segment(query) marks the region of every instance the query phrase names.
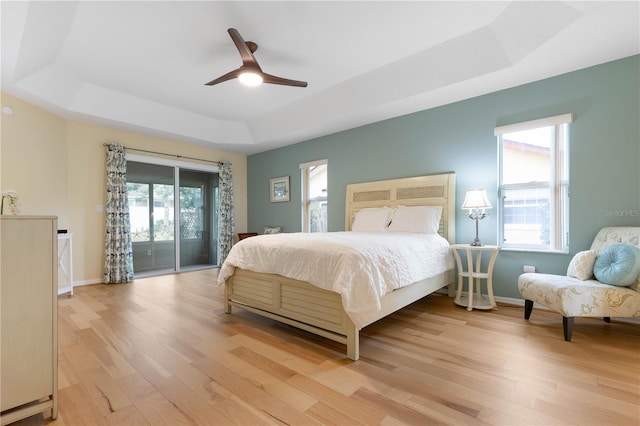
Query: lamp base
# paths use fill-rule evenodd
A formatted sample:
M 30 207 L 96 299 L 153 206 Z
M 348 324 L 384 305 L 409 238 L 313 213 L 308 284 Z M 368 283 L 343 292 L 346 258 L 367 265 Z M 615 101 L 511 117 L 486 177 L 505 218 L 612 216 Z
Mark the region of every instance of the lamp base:
M 475 221 L 476 234 L 474 240 L 470 245 L 471 246 L 480 247 L 478 246 L 483 246 L 478 236 L 478 221 L 482 219 L 486 216 L 485 213 L 481 213 L 483 214 L 469 214 L 469 217 Z

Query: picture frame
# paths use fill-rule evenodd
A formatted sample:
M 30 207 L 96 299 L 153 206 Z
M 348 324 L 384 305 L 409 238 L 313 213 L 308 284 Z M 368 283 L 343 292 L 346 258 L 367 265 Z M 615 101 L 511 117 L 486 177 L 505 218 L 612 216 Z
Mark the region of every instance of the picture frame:
M 284 176 L 270 179 L 270 202 L 286 202 L 290 201 L 290 193 L 289 176 Z

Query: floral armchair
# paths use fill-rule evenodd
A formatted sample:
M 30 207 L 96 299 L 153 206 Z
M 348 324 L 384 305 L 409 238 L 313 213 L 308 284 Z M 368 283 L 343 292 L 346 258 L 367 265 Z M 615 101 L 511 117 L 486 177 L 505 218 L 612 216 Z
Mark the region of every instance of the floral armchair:
M 630 285 L 624 287 L 602 283 L 592 276 L 593 260 L 590 271 L 588 260 L 582 267 L 582 276 L 578 273 L 580 266 L 576 263 L 586 258 L 578 259 L 579 255 L 593 253 L 594 259 L 608 247 L 613 245 L 624 244 L 640 248 L 640 227 L 608 227 L 600 230 L 596 236 L 589 251 L 576 254 L 569 267 L 568 276 L 536 273 L 526 273 L 521 275 L 518 280 L 518 288 L 525 301 L 524 317 L 528 320 L 532 311 L 534 302 L 545 306 L 563 315 L 563 323 L 564 339 L 570 342 L 573 328 L 574 317 L 604 317 L 605 322 L 610 322 L 610 317 L 640 317 L 640 276 Z

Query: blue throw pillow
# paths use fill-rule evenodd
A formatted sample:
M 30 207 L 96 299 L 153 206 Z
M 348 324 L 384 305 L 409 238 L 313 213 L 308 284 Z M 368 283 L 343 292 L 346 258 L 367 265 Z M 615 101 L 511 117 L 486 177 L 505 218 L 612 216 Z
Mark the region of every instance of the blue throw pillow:
M 631 245 L 623 244 L 616 244 L 605 248 L 597 257 L 594 266 L 594 275 L 596 279 L 602 283 L 618 286 L 628 286 L 634 283 L 640 274 L 640 249 Z

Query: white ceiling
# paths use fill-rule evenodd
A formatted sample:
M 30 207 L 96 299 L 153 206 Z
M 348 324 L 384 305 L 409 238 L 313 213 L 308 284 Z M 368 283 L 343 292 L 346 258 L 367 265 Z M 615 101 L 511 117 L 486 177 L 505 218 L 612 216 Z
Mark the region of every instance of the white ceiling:
M 222 2 L 214 1 L 13 2 L 1 1 L 1 90 L 66 117 L 214 147 L 225 151 L 250 154 L 514 86 L 640 53 L 640 1 L 549 1 L 428 1 L 396 2 L 294 1 Z M 307 88 L 266 85 L 250 89 L 233 80 L 212 87 L 203 84 L 241 65 L 240 57 L 226 29 L 236 27 L 244 38 L 260 45 L 255 55 L 265 73 L 308 82 Z

